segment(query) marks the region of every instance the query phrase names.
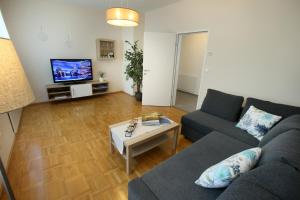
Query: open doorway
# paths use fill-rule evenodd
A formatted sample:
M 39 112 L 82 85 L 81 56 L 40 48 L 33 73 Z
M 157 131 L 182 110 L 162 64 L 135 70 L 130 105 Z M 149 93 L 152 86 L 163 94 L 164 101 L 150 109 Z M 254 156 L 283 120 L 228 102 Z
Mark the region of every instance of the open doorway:
M 177 57 L 176 70 L 174 80 L 173 105 L 176 107 L 189 112 L 195 111 L 197 108 L 198 99 L 201 80 L 202 70 L 203 72 L 203 66 L 205 62 L 207 46 L 208 38 L 208 31 L 202 32 L 188 33 L 178 34 L 178 42 Z

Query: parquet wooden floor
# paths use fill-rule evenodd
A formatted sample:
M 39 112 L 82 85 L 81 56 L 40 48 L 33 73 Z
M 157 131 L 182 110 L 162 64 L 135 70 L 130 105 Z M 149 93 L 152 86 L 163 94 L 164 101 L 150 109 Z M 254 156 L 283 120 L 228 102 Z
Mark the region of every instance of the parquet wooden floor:
M 111 155 L 109 151 L 108 136 L 108 125 L 133 118 L 145 113 L 155 111 L 161 112 L 175 121 L 179 121 L 184 112 L 175 108 L 163 107 L 144 107 L 132 97 L 123 93 L 116 93 L 98 97 L 67 102 L 35 104 L 25 108 L 18 133 L 16 137 L 8 172 L 9 177 L 17 200 L 68 200 L 72 199 L 97 200 L 127 199 L 127 187 L 128 181 L 143 174 L 171 156 L 171 142 L 163 145 L 137 157 L 132 175 L 127 176 L 125 170 L 125 160 L 117 153 Z M 180 136 L 177 152 L 192 144 Z M 4 194 L 1 199 L 6 199 Z

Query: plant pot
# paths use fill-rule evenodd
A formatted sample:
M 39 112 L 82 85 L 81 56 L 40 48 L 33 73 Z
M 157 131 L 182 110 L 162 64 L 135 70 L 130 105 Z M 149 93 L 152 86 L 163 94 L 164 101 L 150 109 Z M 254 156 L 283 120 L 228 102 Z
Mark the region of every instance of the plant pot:
M 104 82 L 105 81 L 103 77 L 99 77 L 99 82 Z
M 136 92 L 135 95 L 136 100 L 138 101 L 142 101 L 142 93 L 140 92 Z

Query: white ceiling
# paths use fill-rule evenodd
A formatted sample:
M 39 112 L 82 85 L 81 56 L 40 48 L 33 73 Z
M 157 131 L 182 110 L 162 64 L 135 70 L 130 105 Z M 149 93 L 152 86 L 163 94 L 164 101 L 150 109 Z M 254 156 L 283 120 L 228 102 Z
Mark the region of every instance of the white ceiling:
M 127 0 L 79 0 L 61 0 L 67 3 L 72 3 L 84 5 L 89 6 L 94 6 L 105 9 L 109 7 L 113 7 L 122 6 L 126 7 L 128 1 L 128 6 L 133 9 L 137 10 L 141 12 L 149 11 L 150 10 L 165 6 L 173 3 L 178 1 L 180 0 Z

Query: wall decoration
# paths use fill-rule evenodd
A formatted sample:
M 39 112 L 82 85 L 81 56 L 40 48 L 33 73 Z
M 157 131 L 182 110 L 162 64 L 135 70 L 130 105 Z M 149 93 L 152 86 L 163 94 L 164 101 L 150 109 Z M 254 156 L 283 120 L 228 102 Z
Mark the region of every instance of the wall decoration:
M 44 42 L 48 41 L 48 34 L 44 31 L 44 27 L 42 26 L 40 26 L 40 30 L 38 34 L 37 33 L 37 37 L 40 41 Z
M 115 42 L 114 40 L 104 39 L 98 39 L 96 40 L 97 54 L 97 59 L 100 60 L 111 60 L 115 59 Z

